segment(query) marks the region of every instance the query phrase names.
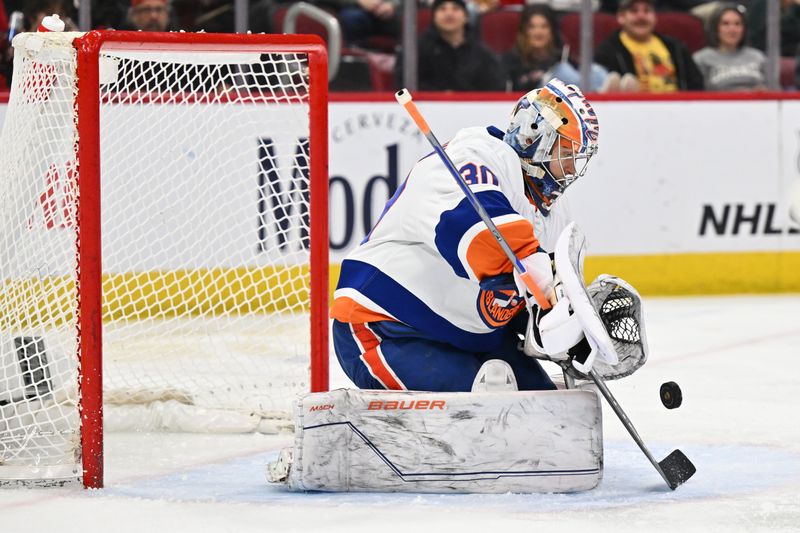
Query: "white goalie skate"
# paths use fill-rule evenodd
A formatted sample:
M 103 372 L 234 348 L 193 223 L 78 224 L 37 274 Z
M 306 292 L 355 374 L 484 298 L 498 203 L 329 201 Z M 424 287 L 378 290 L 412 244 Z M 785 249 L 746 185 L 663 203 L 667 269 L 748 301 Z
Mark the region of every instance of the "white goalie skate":
M 266 474 L 267 480 L 271 483 L 281 483 L 286 482 L 289 476 L 293 459 L 293 450 L 290 448 L 285 448 L 280 451 L 277 461 L 268 464 Z
M 518 391 L 518 385 L 513 371 L 511 367 L 507 362 L 497 359 L 487 360 L 481 367 L 472 385 L 472 392 L 487 392 L 514 391 Z

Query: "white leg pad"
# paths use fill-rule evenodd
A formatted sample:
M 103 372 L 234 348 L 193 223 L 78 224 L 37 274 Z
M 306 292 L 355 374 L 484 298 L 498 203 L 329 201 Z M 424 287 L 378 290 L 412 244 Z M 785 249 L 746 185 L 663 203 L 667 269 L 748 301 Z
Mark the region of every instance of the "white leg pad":
M 456 393 L 402 392 L 341 389 L 329 392 L 308 394 L 299 400 L 295 409 L 295 443 L 287 485 L 294 490 L 459 493 L 495 493 L 574 492 L 594 488 L 601 480 L 603 459 L 601 410 L 597 393 L 581 390 Z

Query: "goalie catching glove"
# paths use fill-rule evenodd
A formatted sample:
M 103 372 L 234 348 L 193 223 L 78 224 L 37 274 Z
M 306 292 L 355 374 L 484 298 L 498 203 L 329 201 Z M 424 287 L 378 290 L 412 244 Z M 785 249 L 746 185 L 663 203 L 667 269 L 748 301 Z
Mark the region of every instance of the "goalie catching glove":
M 515 270 L 514 279 L 519 294 L 523 295 L 529 313 L 522 350 L 526 355 L 559 363 L 575 379 L 588 379 L 589 370 L 593 368 L 605 379 L 618 379 L 631 374 L 645 363 L 648 351 L 642 313 L 641 299 L 637 291 L 622 279 L 605 274 L 597 277 L 587 289 L 583 281 L 583 255 L 585 251 L 585 237 L 572 222 L 562 233 L 556 245 L 556 253 L 553 257 L 543 252 L 534 253 L 520 260 L 528 273 L 553 306 L 550 310 L 542 310 Z M 515 298 L 512 307 L 519 305 Z M 558 264 L 558 273 L 553 266 Z M 595 358 L 599 351 L 601 358 Z
M 632 374 L 646 362 L 648 349 L 642 313 L 641 298 L 632 286 L 620 278 L 604 274 L 594 280 L 586 290 L 619 357 L 619 363 L 612 365 L 597 359 L 593 364 L 594 370 L 605 379 L 618 379 Z M 587 380 L 591 378 L 577 370 L 568 361 L 573 357 L 581 358 L 590 349 L 580 322 L 568 299 L 557 284 L 553 292 L 559 294 L 557 302 L 550 311 L 544 311 L 530 298 L 528 306 L 529 315 L 523 348 L 525 355 L 560 363 L 572 378 Z
M 592 368 L 605 380 L 613 380 L 625 377 L 633 373 L 645 364 L 649 352 L 643 316 L 641 297 L 634 287 L 621 278 L 602 273 L 588 286 L 587 291 L 618 356 L 618 362 L 613 365 L 599 359 L 595 361 Z M 566 368 L 567 373 L 574 378 L 588 380 L 588 376 L 580 372 L 571 365 Z

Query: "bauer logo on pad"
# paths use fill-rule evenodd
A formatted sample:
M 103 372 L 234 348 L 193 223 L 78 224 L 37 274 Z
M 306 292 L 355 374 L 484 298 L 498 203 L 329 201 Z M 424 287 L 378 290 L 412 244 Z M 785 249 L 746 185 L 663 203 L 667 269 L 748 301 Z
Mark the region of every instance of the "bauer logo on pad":
M 430 410 L 437 409 L 444 410 L 446 405 L 446 400 L 393 400 L 389 401 L 375 400 L 369 402 L 367 410 Z

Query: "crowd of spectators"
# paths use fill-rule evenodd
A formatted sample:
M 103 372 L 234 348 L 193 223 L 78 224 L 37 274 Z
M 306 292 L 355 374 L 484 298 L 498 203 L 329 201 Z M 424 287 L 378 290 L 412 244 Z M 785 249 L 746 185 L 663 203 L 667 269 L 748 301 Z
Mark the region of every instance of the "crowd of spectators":
M 513 48 L 502 56 L 503 62 L 512 90 L 516 92 L 526 92 L 540 87 L 553 77 L 558 78 L 568 84 L 580 84 L 580 75 L 577 64 L 569 55 L 569 49 L 563 45 L 555 10 L 544 4 L 533 4 L 524 9 L 520 18 L 520 23 Z M 585 88 L 588 91 L 606 90 L 609 71 L 595 62 L 591 65 L 590 78 L 590 86 Z
M 737 4 L 712 0 L 594 0 L 596 43 L 588 91 L 622 91 L 667 92 L 686 90 L 758 90 L 766 88 L 766 38 L 767 0 L 743 0 Z M 579 82 L 578 42 L 566 42 L 563 23 L 581 7 L 581 0 L 417 0 L 421 10 L 430 13 L 418 29 L 418 86 L 424 90 L 477 91 L 522 91 L 537 88 L 553 75 L 571 83 Z M 17 32 L 35 30 L 43 17 L 56 12 L 66 22 L 67 30 L 76 30 L 78 1 L 91 1 L 92 27 L 150 31 L 177 31 L 234 32 L 234 0 L 0 0 L 0 92 L 9 86 L 13 52 L 9 40 Z M 395 89 L 402 79 L 403 54 L 399 42 L 402 0 L 307 0 L 336 16 L 343 33 L 345 52 L 352 59 L 347 65 L 363 65 L 366 71 L 343 68 L 339 76 L 350 80 L 337 85 L 350 89 Z M 781 85 L 786 89 L 800 88 L 800 0 L 780 0 Z M 249 29 L 254 32 L 281 32 L 279 13 L 292 4 L 286 0 L 249 0 Z M 701 21 L 706 29 L 704 45 L 692 49 L 667 27 L 656 29 L 659 16 L 677 12 Z M 497 48 L 487 41 L 481 29 L 485 20 L 499 12 L 514 13 L 514 23 L 500 36 L 509 46 Z M 607 24 L 598 26 L 600 17 Z

